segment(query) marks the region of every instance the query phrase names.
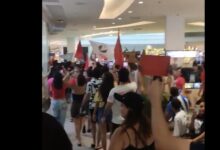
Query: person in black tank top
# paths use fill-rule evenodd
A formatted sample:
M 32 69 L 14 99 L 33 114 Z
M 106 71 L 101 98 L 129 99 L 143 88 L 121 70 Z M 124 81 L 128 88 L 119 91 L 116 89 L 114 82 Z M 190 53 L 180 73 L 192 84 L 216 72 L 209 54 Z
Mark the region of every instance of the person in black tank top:
M 145 115 L 144 110 L 144 101 L 142 97 L 138 94 L 134 92 L 129 92 L 123 95 L 122 95 L 115 93 L 114 98 L 115 96 L 115 99 L 121 102 L 121 116 L 125 119 L 121 126 L 115 130 L 115 131 L 112 136 L 110 145 L 109 150 L 155 150 L 154 142 L 152 137 L 151 124 L 149 118 Z

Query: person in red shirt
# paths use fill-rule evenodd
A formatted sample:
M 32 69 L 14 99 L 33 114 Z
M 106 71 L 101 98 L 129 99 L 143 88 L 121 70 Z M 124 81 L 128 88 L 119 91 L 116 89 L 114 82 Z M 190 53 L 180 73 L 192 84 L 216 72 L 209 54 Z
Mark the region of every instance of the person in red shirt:
M 177 68 L 176 70 L 175 77 L 176 77 L 175 82 L 176 87 L 181 91 L 184 89 L 185 83 L 185 79 L 183 78 L 181 68 Z
M 63 127 L 64 125 L 64 124 L 66 116 L 67 106 L 67 102 L 65 98 L 66 97 L 65 94 L 66 88 L 68 87 L 67 84 L 68 81 L 70 76 L 70 74 L 68 71 L 64 77 L 62 75 L 58 70 L 54 75 L 54 78 L 52 84 L 50 86 L 51 98 L 52 96 L 51 103 L 52 115 L 56 118 L 58 122 L 60 122 Z

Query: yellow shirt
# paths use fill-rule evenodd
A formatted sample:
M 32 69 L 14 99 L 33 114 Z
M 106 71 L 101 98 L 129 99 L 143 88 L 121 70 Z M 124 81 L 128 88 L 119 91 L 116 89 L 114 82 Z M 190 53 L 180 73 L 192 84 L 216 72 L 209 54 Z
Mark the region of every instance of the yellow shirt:
M 104 103 L 105 104 L 99 92 L 97 91 L 94 98 L 94 102 L 95 102 L 97 106 L 98 104 L 99 109 L 100 108 L 104 107 Z

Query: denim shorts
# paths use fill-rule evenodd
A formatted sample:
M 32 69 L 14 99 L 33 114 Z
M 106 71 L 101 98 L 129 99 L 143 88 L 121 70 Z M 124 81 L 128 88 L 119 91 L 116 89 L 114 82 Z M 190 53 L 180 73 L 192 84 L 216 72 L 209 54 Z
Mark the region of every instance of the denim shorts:
M 104 108 L 97 108 L 96 117 L 96 121 L 99 123 L 101 123 L 101 119 L 103 115 L 104 111 Z
M 101 122 L 101 118 L 104 116 L 104 112 L 105 108 L 103 106 L 102 108 L 98 108 L 97 111 L 96 116 L 98 124 L 99 123 Z M 106 123 L 111 123 L 112 117 L 112 113 L 113 112 L 109 111 L 106 116 Z
M 52 99 L 51 101 L 52 115 L 55 117 L 57 121 L 61 123 L 62 126 L 64 126 L 64 124 L 66 117 L 67 108 L 67 104 L 66 100 L 61 100 L 63 99 L 58 100 Z

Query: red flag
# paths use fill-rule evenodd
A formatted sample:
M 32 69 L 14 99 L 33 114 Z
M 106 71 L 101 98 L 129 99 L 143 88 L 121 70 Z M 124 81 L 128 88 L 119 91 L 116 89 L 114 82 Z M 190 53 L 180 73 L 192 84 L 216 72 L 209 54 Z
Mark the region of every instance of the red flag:
M 87 70 L 89 67 L 89 60 L 87 55 L 86 54 L 85 63 L 84 69 Z
M 81 41 L 79 41 L 75 55 L 75 58 L 82 59 L 84 59 L 83 53 L 83 49 L 81 45 Z
M 115 63 L 116 65 L 120 65 L 122 68 L 123 64 L 123 59 L 124 59 L 121 46 L 119 33 L 118 31 L 118 36 L 116 44 L 114 49 L 114 53 Z

